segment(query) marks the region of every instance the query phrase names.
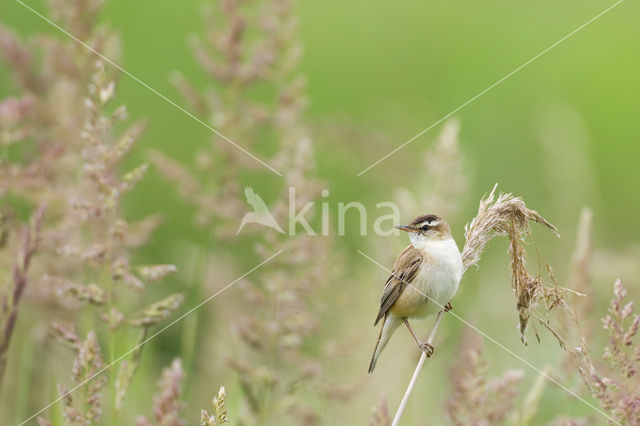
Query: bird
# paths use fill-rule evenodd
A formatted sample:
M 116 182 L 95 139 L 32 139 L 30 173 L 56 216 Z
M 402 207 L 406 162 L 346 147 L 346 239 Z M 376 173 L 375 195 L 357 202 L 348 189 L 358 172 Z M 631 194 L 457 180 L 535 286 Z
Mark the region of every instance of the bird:
M 435 214 L 426 214 L 417 217 L 407 225 L 396 226 L 396 228 L 407 232 L 411 242 L 396 259 L 392 272 L 385 284 L 374 326 L 382 319 L 382 325 L 369 367 L 369 375 L 373 372 L 379 357 L 392 335 L 402 323 L 406 325 L 418 346 L 429 357 L 434 353 L 434 347 L 429 343 L 419 341 L 410 324 L 408 319 L 423 319 L 442 310 L 448 311 L 452 308 L 451 301 L 457 291 L 463 271 L 463 267 L 461 255 L 447 222 Z
M 236 236 L 247 223 L 257 223 L 274 229 L 283 234 L 284 232 L 268 209 L 265 203 L 259 195 L 255 193 L 252 187 L 245 187 L 245 196 L 249 204 L 253 207 L 254 211 L 245 214 L 241 221 L 240 225 L 236 232 Z

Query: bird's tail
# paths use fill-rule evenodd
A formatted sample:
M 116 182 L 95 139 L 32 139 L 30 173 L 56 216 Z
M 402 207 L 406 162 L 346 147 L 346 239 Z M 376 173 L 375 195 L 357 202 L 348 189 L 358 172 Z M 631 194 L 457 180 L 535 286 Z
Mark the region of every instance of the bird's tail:
M 387 344 L 392 335 L 400 324 L 400 320 L 392 316 L 388 315 L 384 317 L 383 324 L 381 329 L 368 370 L 369 374 L 373 372 L 375 368 L 377 360 L 383 350 Z

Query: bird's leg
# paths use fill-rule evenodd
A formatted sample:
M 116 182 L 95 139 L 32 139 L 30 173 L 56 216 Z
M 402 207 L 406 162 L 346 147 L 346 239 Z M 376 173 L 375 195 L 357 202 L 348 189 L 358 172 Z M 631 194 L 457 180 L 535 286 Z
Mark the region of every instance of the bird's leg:
M 447 312 L 451 310 L 452 309 L 452 305 L 451 302 L 448 302 L 444 307 L 444 312 Z
M 403 321 L 407 327 L 417 344 L 420 346 L 421 343 L 415 334 L 406 318 L 404 318 Z
M 411 334 L 416 342 L 419 348 L 426 353 L 427 357 L 430 357 L 434 352 L 434 346 L 427 342 L 420 342 L 420 341 L 415 334 L 406 318 L 404 318 L 403 321 L 409 330 Z

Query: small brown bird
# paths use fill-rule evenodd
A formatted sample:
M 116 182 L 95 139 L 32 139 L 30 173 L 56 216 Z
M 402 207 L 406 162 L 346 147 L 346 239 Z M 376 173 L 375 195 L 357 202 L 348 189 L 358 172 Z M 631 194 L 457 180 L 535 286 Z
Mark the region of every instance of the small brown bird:
M 383 323 L 369 367 L 369 373 L 373 373 L 378 357 L 397 328 L 404 322 L 421 350 L 431 356 L 434 350 L 433 346 L 419 341 L 408 322 L 409 319 L 423 319 L 443 308 L 447 310 L 451 309 L 450 301 L 456 293 L 463 272 L 462 259 L 458 248 L 452 236 L 449 225 L 441 218 L 432 214 L 416 217 L 409 225 L 395 227 L 409 233 L 411 244 L 405 248 L 396 260 L 391 276 L 387 279 L 381 300 L 381 305 L 374 326 L 383 318 Z

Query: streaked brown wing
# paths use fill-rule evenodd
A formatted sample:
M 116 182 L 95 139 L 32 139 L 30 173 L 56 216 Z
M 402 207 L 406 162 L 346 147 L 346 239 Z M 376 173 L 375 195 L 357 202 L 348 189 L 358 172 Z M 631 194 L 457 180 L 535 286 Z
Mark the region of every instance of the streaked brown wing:
M 410 244 L 399 256 L 396 260 L 392 273 L 387 280 L 383 292 L 381 300 L 381 306 L 374 324 L 376 326 L 380 319 L 384 317 L 387 312 L 398 298 L 404 289 L 415 277 L 424 259 L 420 252 Z

